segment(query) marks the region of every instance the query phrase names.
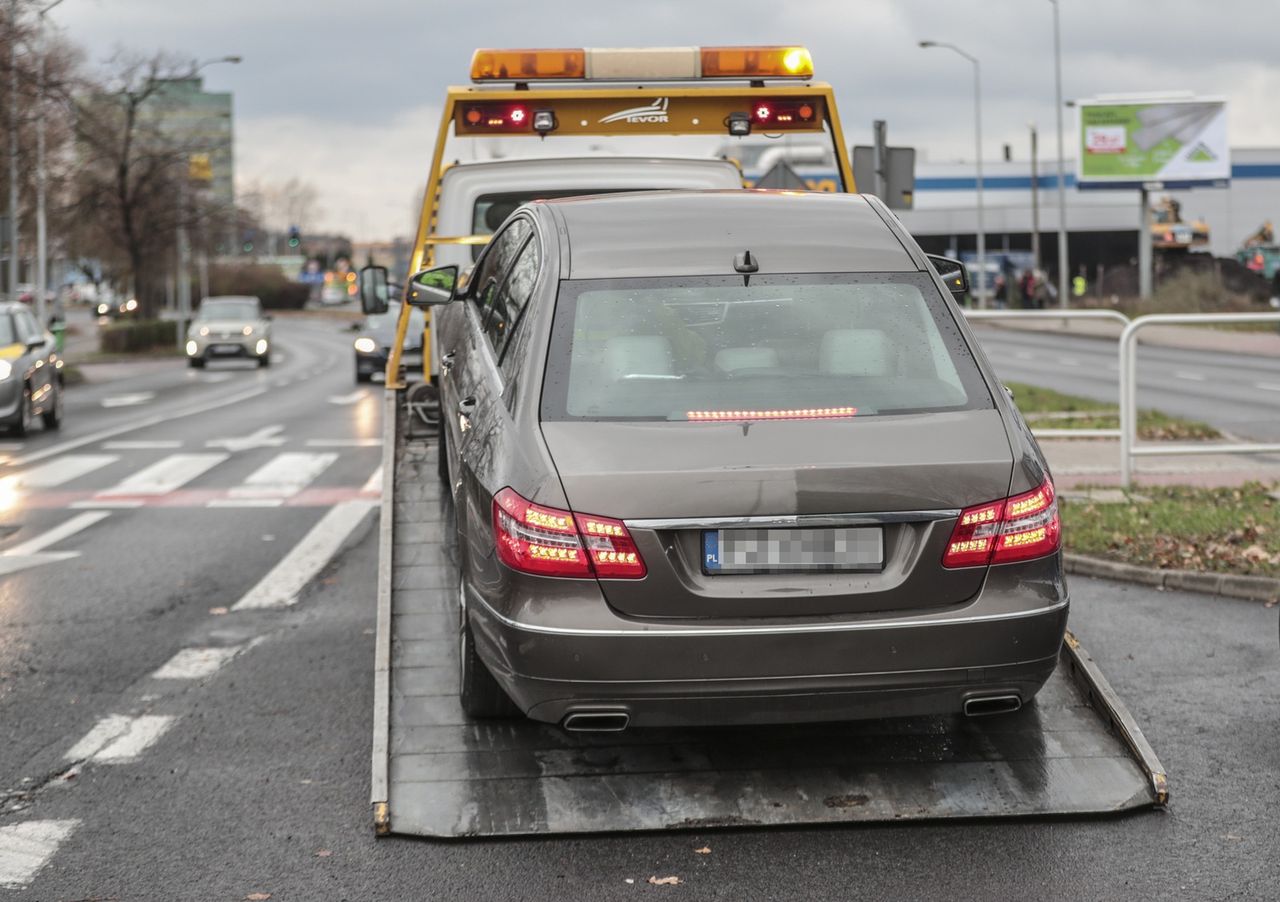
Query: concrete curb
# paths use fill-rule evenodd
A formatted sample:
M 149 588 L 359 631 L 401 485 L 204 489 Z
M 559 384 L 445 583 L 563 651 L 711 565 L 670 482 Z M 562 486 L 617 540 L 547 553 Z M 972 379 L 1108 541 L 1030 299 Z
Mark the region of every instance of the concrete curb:
M 1262 577 L 1179 570 L 1165 570 L 1105 560 L 1067 552 L 1064 556 L 1065 569 L 1071 573 L 1130 582 L 1161 588 L 1182 590 L 1264 602 L 1280 599 L 1280 578 Z

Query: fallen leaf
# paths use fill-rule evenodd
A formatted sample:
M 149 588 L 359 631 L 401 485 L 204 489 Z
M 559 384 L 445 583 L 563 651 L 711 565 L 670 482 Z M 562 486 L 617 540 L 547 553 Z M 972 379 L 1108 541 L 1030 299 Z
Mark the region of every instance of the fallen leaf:
M 706 846 L 692 850 L 697 854 L 707 855 L 711 853 L 711 850 L 709 846 Z
M 248 902 L 264 902 L 272 897 L 272 893 L 255 892 L 247 895 L 244 899 Z
M 209 608 L 209 613 L 216 616 L 225 615 L 230 611 L 227 607 L 215 607 L 210 609 Z
M 655 876 L 650 876 L 648 879 L 648 883 L 652 885 L 678 885 L 682 882 L 678 876 L 671 876 L 659 878 Z
M 627 884 L 634 884 L 634 881 L 635 882 L 633 878 L 625 878 L 624 882 Z
M 316 857 L 321 858 L 329 857 L 333 854 L 332 850 L 326 849 L 319 849 L 315 854 Z

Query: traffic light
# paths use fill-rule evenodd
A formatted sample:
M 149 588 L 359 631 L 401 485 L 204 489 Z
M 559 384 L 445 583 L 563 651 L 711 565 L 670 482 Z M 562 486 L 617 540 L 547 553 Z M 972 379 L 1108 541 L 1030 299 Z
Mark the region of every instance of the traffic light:
M 247 229 L 243 231 L 242 240 L 242 251 L 246 254 L 251 254 L 254 250 L 254 244 L 256 236 L 256 230 L 252 229 Z
M 291 226 L 289 230 L 288 239 L 288 248 L 295 249 L 300 246 L 300 229 L 296 226 Z

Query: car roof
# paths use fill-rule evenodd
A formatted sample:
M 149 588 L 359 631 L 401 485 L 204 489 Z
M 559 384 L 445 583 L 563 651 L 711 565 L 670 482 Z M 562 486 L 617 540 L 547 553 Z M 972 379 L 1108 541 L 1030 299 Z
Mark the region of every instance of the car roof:
M 735 257 L 748 249 L 759 265 L 759 274 L 794 273 L 916 271 L 920 268 L 884 218 L 865 198 L 858 195 L 766 190 L 727 190 L 719 191 L 649 191 L 541 201 L 561 219 L 568 237 L 570 266 L 568 278 L 577 279 L 671 275 L 733 275 Z
M 229 295 L 230 296 L 214 296 L 206 297 L 201 304 L 215 304 L 223 302 L 245 302 L 257 304 L 261 303 L 260 299 L 255 296 L 251 296 Z

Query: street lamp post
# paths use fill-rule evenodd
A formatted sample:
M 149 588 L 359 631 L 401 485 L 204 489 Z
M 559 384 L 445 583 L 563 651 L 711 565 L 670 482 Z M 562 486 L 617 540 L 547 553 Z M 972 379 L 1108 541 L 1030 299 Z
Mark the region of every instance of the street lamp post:
M 9 232 L 8 239 L 10 256 L 9 260 L 8 289 L 10 300 L 17 300 L 16 287 L 19 277 L 19 255 L 18 242 L 19 228 L 18 211 L 18 88 L 17 65 L 18 23 L 18 0 L 10 0 L 10 59 L 8 167 L 9 171 Z
M 191 313 L 190 243 L 186 223 L 188 208 L 189 172 L 183 174 L 180 184 L 179 199 L 180 211 L 177 236 L 178 264 L 176 304 L 178 309 L 178 323 L 176 331 L 177 346 L 181 350 L 185 343 L 186 325 Z M 192 68 L 192 77 L 208 66 L 220 63 L 239 64 L 243 58 L 238 55 L 230 55 L 201 62 Z M 203 276 L 202 283 L 207 282 L 207 276 Z M 202 275 L 206 270 L 202 265 Z
M 1057 119 L 1057 184 L 1059 223 L 1058 231 L 1059 303 L 1064 310 L 1068 305 L 1068 280 L 1069 274 L 1068 242 L 1066 218 L 1063 112 L 1060 41 L 1059 12 L 1058 0 L 1049 0 L 1053 7 L 1055 78 L 1055 107 Z
M 39 11 L 39 27 L 37 49 L 38 80 L 37 88 L 36 129 L 37 142 L 36 159 L 37 193 L 36 226 L 37 232 L 37 269 L 35 281 L 36 291 L 35 307 L 38 321 L 43 329 L 46 323 L 45 297 L 47 289 L 47 214 L 46 205 L 47 185 L 44 101 L 47 44 L 45 40 L 45 16 L 64 0 L 54 0 Z
M 977 286 L 977 295 L 980 306 L 985 307 L 986 270 L 985 235 L 983 189 L 980 65 L 978 59 L 953 44 L 926 40 L 918 42 L 921 48 L 942 48 L 951 50 L 969 61 L 974 66 L 974 104 L 975 150 L 977 206 L 977 261 L 978 265 Z

